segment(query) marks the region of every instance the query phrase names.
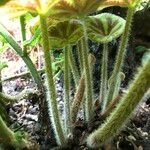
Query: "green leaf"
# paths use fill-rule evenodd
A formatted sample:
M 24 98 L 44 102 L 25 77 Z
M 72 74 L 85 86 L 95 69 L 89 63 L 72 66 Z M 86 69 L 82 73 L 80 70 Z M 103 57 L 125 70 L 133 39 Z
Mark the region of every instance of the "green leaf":
M 146 51 L 148 49 L 146 47 L 142 46 L 137 46 L 135 49 L 136 54 L 137 53 L 141 53 Z
M 39 27 L 38 30 L 37 28 L 33 36 L 30 40 L 24 41 L 24 44 L 23 42 L 24 46 L 34 46 L 40 41 L 41 33 L 40 35 L 41 31 Z
M 90 16 L 88 20 L 87 26 L 88 34 L 89 38 L 95 42 L 103 43 L 107 43 L 112 41 L 113 40 L 117 38 L 123 33 L 125 26 L 125 20 L 122 18 L 118 16 L 111 14 L 107 13 L 103 13 L 98 15 L 92 16 Z
M 7 43 L 7 42 L 4 37 L 0 35 L 0 42 L 3 43 Z
M 48 30 L 49 34 L 49 38 L 51 47 L 54 48 L 62 48 L 69 44 L 73 45 L 76 44 L 77 41 L 81 38 L 83 34 L 82 33 L 82 28 L 81 24 L 78 23 L 74 21 L 75 22 L 71 21 L 73 22 L 67 21 L 63 21 L 65 22 L 59 22 L 56 26 L 52 26 L 48 25 L 50 26 Z
M 35 17 L 33 15 L 35 14 L 30 13 L 26 13 L 25 16 L 26 22 L 32 21 L 31 20 Z
M 8 67 L 7 63 L 5 62 L 0 61 L 0 71 L 3 71 L 1 70 L 5 68 Z
M 50 15 L 51 18 L 56 19 L 61 19 L 59 20 L 66 19 L 71 19 L 75 18 L 77 19 L 86 17 L 90 14 L 94 13 L 95 12 L 111 6 L 123 6 L 123 7 L 127 5 L 125 1 L 123 0 L 119 1 L 121 0 L 59 0 L 59 2 L 53 7 L 52 8 Z
M 7 49 L 8 48 L 8 44 L 4 44 L 1 48 L 0 46 L 0 54 L 4 53 Z
M 62 68 L 63 62 L 63 60 L 59 61 L 57 61 L 52 63 L 52 68 L 54 72 L 58 71 L 60 67 L 61 68 Z

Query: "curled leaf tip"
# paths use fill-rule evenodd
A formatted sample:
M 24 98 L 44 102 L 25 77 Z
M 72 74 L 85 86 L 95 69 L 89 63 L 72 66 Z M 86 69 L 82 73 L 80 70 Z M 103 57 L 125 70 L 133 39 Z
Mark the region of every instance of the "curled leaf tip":
M 103 13 L 101 14 L 89 17 L 88 22 L 88 35 L 90 39 L 96 42 L 105 43 L 111 42 L 113 40 L 117 38 L 123 33 L 125 26 L 125 20 L 122 18 L 118 16 L 111 14 L 107 13 Z

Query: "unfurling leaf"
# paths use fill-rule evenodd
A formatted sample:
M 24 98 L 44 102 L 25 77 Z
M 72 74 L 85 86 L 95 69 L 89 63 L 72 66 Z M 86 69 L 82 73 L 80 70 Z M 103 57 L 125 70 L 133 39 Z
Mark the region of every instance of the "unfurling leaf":
M 112 40 L 117 38 L 123 33 L 125 26 L 125 20 L 122 18 L 118 16 L 111 14 L 107 13 L 103 13 L 98 15 L 89 17 L 88 22 L 88 35 L 90 39 L 96 42 L 105 43 L 111 42 Z

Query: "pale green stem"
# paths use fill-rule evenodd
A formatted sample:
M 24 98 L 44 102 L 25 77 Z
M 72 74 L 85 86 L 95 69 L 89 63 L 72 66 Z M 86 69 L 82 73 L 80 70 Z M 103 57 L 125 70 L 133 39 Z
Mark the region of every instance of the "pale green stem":
M 3 102 L 7 104 L 8 103 L 13 103 L 19 101 L 21 99 L 26 98 L 26 100 L 28 96 L 34 94 L 38 93 L 37 92 L 37 91 L 30 89 L 24 89 L 23 91 L 18 94 L 14 96 L 8 95 L 1 92 L 0 93 L 0 102 L 2 99 Z
M 86 105 L 85 101 L 86 103 L 85 93 L 84 91 L 84 93 L 82 103 L 81 109 L 82 109 L 83 120 L 86 120 Z
M 118 96 L 120 88 L 121 82 L 120 76 L 118 76 L 118 79 L 116 80 L 118 80 L 116 85 L 113 97 L 112 101 L 116 96 Z
M 38 74 L 37 70 L 34 65 L 32 61 L 31 60 L 28 55 L 24 55 L 22 49 L 19 44 L 18 44 L 10 33 L 6 30 L 4 26 L 0 24 L 0 33 L 10 45 L 23 60 L 28 68 L 33 78 L 39 89 L 42 89 L 43 87 L 41 79 L 39 75 Z
M 86 121 L 89 122 L 91 121 L 91 118 L 93 114 L 93 96 L 92 83 L 92 79 L 90 67 L 88 60 L 88 54 L 89 52 L 87 34 L 85 23 L 83 20 L 83 30 L 84 34 L 83 41 L 83 47 L 82 52 L 83 60 L 83 64 L 85 72 L 85 95 L 86 99 L 85 103 L 86 107 Z
M 139 103 L 144 95 L 150 87 L 150 61 L 148 61 L 143 68 L 141 68 L 135 77 L 134 81 L 132 83 L 129 87 L 128 93 L 124 95 L 115 109 L 108 118 L 105 123 L 100 126 L 97 130 L 90 134 L 87 140 L 87 144 L 91 147 L 94 148 L 98 147 L 104 142 L 107 140 L 108 140 L 116 134 L 124 124 L 129 117 L 130 117 L 132 113 Z
M 75 94 L 73 102 L 71 106 L 71 121 L 73 125 L 74 125 L 74 124 L 76 121 L 77 115 L 81 104 L 83 99 L 85 88 L 85 82 L 84 73 L 83 73 L 79 81 L 79 84 Z
M 75 82 L 76 88 L 77 88 L 80 76 L 79 77 L 79 72 L 77 67 L 75 59 L 73 55 L 73 53 L 70 45 L 69 48 L 69 62 L 73 76 Z
M 9 143 L 13 141 L 14 141 L 15 137 L 13 131 L 12 131 L 7 127 L 5 123 L 1 117 L 0 115 L 0 143 L 3 141 L 7 141 Z
M 120 87 L 121 83 L 124 79 L 125 77 L 124 73 L 120 72 L 117 80 L 116 88 L 114 92 L 113 99 L 119 95 Z
M 107 105 L 107 103 L 113 99 L 114 93 L 117 85 L 117 81 L 119 74 L 121 71 L 125 55 L 127 42 L 128 42 L 128 38 L 130 34 L 129 35 L 130 31 L 131 25 L 134 13 L 135 8 L 134 10 L 134 8 L 129 8 L 127 14 L 125 29 L 121 39 L 121 41 L 118 52 L 116 58 L 116 60 L 114 68 L 112 75 L 112 81 L 109 89 L 108 94 L 107 100 L 104 106 L 103 107 L 103 111 Z
M 83 38 L 82 38 L 78 41 L 77 45 L 78 57 L 80 69 L 80 75 L 84 74 L 83 73 L 83 57 L 82 52 L 84 48 L 83 47 Z M 83 120 L 86 120 L 86 107 L 85 100 L 86 102 L 85 96 L 85 92 L 83 97 L 82 104 L 82 108 Z
M 64 50 L 64 103 L 65 119 L 65 132 L 67 137 L 71 132 L 71 123 L 70 108 L 70 75 L 69 60 L 70 47 L 71 46 L 67 45 Z
M 0 143 L 4 143 L 8 145 L 9 144 L 11 144 L 14 148 L 19 149 L 27 148 L 30 146 L 26 143 L 28 142 L 23 139 L 18 139 L 13 131 L 10 130 L 12 129 L 9 129 L 3 120 L 1 116 L 0 117 Z
M 77 44 L 78 60 L 79 60 L 80 72 L 80 74 L 82 74 L 83 68 L 83 56 L 82 56 L 83 42 L 82 41 L 84 40 L 80 39 Z
M 107 69 L 108 55 L 108 44 L 104 43 L 106 44 L 103 44 L 103 54 L 102 59 L 101 74 L 101 78 L 100 93 L 100 101 L 103 103 L 102 108 L 103 110 L 103 104 L 105 107 L 106 99 L 107 92 L 108 82 L 107 84 L 108 76 Z
M 45 17 L 40 15 L 40 22 L 42 38 L 43 46 L 44 57 L 45 67 L 46 78 L 47 88 L 47 101 L 49 112 L 50 117 L 53 127 L 57 142 L 60 145 L 64 145 L 66 141 L 66 139 L 63 132 L 61 124 L 60 117 L 57 105 L 56 96 L 56 91 L 53 78 L 52 63 L 50 53 L 50 48 L 48 34 L 46 19 Z
M 0 115 L 3 119 L 4 120 L 7 122 L 11 121 L 10 120 L 10 117 L 8 116 L 8 112 L 6 111 L 6 107 L 3 101 L 0 99 Z
M 21 15 L 23 16 L 20 16 L 20 23 L 21 33 L 22 41 L 21 39 L 22 47 L 23 51 L 26 56 L 27 52 L 26 45 L 25 47 L 23 42 L 26 40 L 26 22 L 25 15 Z
M 83 71 L 81 78 L 80 78 L 78 87 L 75 94 L 73 102 L 71 106 L 71 116 L 72 120 L 71 120 L 73 124 L 75 123 L 79 109 L 81 104 L 84 99 L 83 99 L 85 88 L 85 71 Z M 88 58 L 90 66 L 91 71 L 95 62 L 95 58 L 94 56 L 90 54 Z

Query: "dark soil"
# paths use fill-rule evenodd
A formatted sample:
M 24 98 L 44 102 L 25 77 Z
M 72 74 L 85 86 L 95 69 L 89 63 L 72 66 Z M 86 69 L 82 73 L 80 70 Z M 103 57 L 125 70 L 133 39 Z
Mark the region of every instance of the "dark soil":
M 66 147 L 58 147 L 55 140 L 53 131 L 51 126 L 50 125 L 42 124 L 38 120 L 39 110 L 38 103 L 38 99 L 37 95 L 35 95 L 29 99 L 24 99 L 19 102 L 12 105 L 7 106 L 7 110 L 9 114 L 11 127 L 13 130 L 18 131 L 18 130 L 24 132 L 24 131 L 28 133 L 30 140 L 36 141 L 40 146 L 40 149 L 43 150 L 59 149 L 62 150 L 84 150 L 89 149 L 86 145 L 86 137 L 94 130 L 99 127 L 99 126 L 104 120 L 104 118 L 102 118 L 98 115 L 95 115 L 91 124 L 88 128 L 87 124 L 83 123 L 82 118 L 82 116 L 78 118 L 78 120 L 75 125 L 75 128 L 73 134 L 73 140 L 71 140 L 71 138 Z M 132 117 L 128 122 L 126 126 L 122 128 L 121 132 L 114 137 L 111 141 L 107 141 L 102 147 L 102 149 L 109 150 L 118 150 L 116 149 L 125 150 L 135 150 L 139 149 L 148 150 L 150 145 L 150 99 L 148 99 L 144 102 L 142 102 L 134 113 Z M 63 117 L 63 112 L 62 89 L 62 85 L 59 79 L 56 83 L 57 90 L 59 94 L 57 99 L 60 110 L 62 113 L 62 119 Z M 29 87 L 34 83 L 30 80 L 29 84 L 25 86 Z M 7 85 L 16 87 L 10 83 L 12 82 L 7 82 L 6 87 Z M 23 88 L 22 86 L 18 89 Z M 48 117 L 45 118 L 48 120 Z M 13 93 L 15 92 L 14 90 Z

